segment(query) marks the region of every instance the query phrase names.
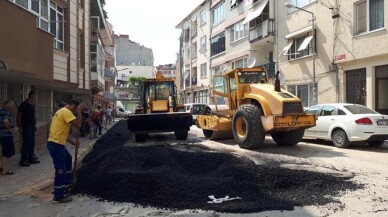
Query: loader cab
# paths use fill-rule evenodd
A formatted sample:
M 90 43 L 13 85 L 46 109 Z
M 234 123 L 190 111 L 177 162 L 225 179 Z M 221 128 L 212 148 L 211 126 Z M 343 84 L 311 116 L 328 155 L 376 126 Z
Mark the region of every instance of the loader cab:
M 142 104 L 145 109 L 145 113 L 153 113 L 168 112 L 172 112 L 176 110 L 175 89 L 174 81 L 148 81 L 144 82 Z

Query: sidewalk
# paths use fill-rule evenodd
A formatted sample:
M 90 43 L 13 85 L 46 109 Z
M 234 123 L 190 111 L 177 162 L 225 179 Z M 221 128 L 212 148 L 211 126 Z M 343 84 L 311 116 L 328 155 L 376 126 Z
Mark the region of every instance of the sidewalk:
M 31 192 L 35 190 L 39 190 L 47 188 L 51 188 L 53 183 L 54 173 L 54 168 L 53 164 L 52 159 L 47 149 L 46 144 L 42 144 L 37 147 L 35 151 L 36 156 L 39 158 L 40 162 L 39 164 L 32 164 L 28 167 L 23 167 L 19 166 L 20 154 L 13 156 L 9 161 L 9 168 L 13 170 L 17 174 L 11 175 L 0 175 L 0 198 L 11 196 L 19 194 Z M 83 158 L 91 149 L 98 138 L 96 139 L 89 139 L 87 135 L 86 137 L 79 137 L 80 145 L 78 150 L 78 154 L 77 165 L 80 166 Z M 67 143 L 66 147 L 72 156 L 74 162 L 75 147 Z M 109 130 L 118 120 L 110 125 L 106 125 Z M 102 131 L 103 135 L 108 131 L 104 128 Z

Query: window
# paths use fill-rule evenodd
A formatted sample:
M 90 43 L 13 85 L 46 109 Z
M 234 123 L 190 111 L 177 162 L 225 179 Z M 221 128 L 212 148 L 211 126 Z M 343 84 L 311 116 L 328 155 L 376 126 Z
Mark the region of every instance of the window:
M 206 23 L 206 15 L 207 11 L 206 10 L 202 10 L 200 13 L 200 18 L 199 16 L 200 20 L 200 25 L 202 25 Z
M 59 6 L 52 2 L 50 2 L 50 33 L 54 35 L 55 36 L 54 43 L 54 47 L 61 50 L 64 50 L 64 23 L 63 8 L 59 7 Z
M 216 55 L 225 51 L 225 34 L 224 32 L 216 36 L 211 39 L 211 56 L 212 56 Z
M 328 116 L 337 115 L 336 107 L 332 106 L 323 106 L 322 110 L 321 111 L 320 116 Z
M 307 56 L 311 55 L 313 52 L 313 46 L 315 46 L 315 42 L 314 41 L 316 37 L 313 37 L 311 33 L 307 34 L 309 35 L 303 35 L 305 36 L 298 37 L 291 39 L 290 40 L 288 44 L 283 50 L 283 54 L 287 54 L 288 56 L 288 60 L 296 59 Z
M 248 24 L 243 24 L 243 22 L 240 22 L 236 24 L 231 28 L 231 42 L 233 42 L 243 38 L 247 37 L 248 33 Z
M 357 35 L 362 33 L 371 31 L 385 27 L 384 26 L 384 0 L 364 0 L 359 2 L 355 3 L 355 34 Z
M 303 107 L 308 107 L 312 105 L 313 101 L 313 90 L 312 92 L 313 85 L 311 84 L 304 84 L 300 85 L 289 85 L 288 87 L 288 91 L 299 98 L 302 102 Z M 318 90 L 318 86 L 317 83 L 315 85 L 316 91 Z
M 201 78 L 206 78 L 207 76 L 207 63 L 204 63 L 200 65 L 200 74 Z
M 192 59 L 197 57 L 197 42 L 193 42 L 192 45 L 192 56 L 191 57 Z
M 245 66 L 246 66 L 247 58 L 244 58 L 237 60 L 233 62 L 232 63 L 232 69 L 237 68 L 241 68 Z
M 302 8 L 311 3 L 317 0 L 288 0 L 288 4 L 289 3 L 298 7 Z M 288 13 L 290 13 L 299 9 L 294 8 L 288 8 Z
M 204 53 L 207 49 L 207 45 L 206 36 L 204 36 L 200 38 L 200 46 L 199 51 L 200 53 Z
M 236 7 L 244 2 L 244 0 L 231 0 L 231 8 L 232 8 Z
M 216 26 L 225 20 L 225 1 L 223 1 L 223 2 L 217 5 L 212 11 L 212 27 L 214 27 Z
M 48 15 L 49 13 L 48 0 L 10 0 L 10 1 L 15 3 L 20 6 L 28 10 L 34 14 L 37 15 L 37 27 L 38 27 L 46 31 L 49 31 L 49 24 L 48 19 L 49 19 Z
M 214 77 L 214 91 L 216 92 L 223 93 L 227 93 L 227 85 L 225 76 L 218 76 Z
M 105 62 L 104 53 L 103 47 L 99 44 L 90 44 L 90 70 L 91 72 L 95 72 L 99 74 L 103 77 L 104 75 Z
M 357 104 L 366 105 L 366 70 L 364 67 L 363 69 L 359 69 L 348 71 L 346 73 L 346 101 L 349 103 L 353 103 Z
M 29 0 L 14 0 L 14 2 L 24 8 L 29 9 L 28 7 L 29 5 Z

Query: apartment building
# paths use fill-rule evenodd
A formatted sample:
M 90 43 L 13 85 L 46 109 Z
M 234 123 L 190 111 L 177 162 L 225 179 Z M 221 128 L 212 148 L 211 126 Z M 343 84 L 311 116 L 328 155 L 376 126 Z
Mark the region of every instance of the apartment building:
M 185 79 L 181 88 L 185 98 L 185 102 L 201 102 L 194 95 L 198 88 L 211 84 L 211 76 L 236 67 L 247 66 L 263 66 L 267 68 L 269 75 L 273 78 L 276 71 L 280 70 L 282 77 L 282 86 L 302 99 L 303 105 L 307 107 L 317 103 L 340 102 L 349 102 L 363 104 L 382 113 L 388 113 L 388 99 L 385 93 L 388 87 L 388 62 L 387 29 L 386 31 L 388 4 L 386 0 L 339 1 L 335 0 L 322 1 L 314 0 L 223 0 L 208 0 L 203 2 L 182 20 L 175 28 L 182 29 L 182 37 L 183 45 L 181 49 L 182 70 L 181 75 Z M 196 73 L 202 65 L 209 70 L 209 76 L 202 78 Z M 208 26 L 193 17 L 207 17 Z M 194 42 L 204 39 L 200 44 L 206 44 L 206 50 Z M 201 56 L 207 56 L 202 61 L 198 61 Z M 212 103 L 209 98 L 207 102 Z
M 238 67 L 257 66 L 265 66 L 273 77 L 275 68 L 274 60 L 275 24 L 275 1 L 267 0 L 260 1 L 226 0 L 207 0 L 202 3 L 182 21 L 175 28 L 182 29 L 183 41 L 182 52 L 183 68 L 182 77 L 184 80 L 182 91 L 185 102 L 212 103 L 210 95 L 210 89 L 212 85 L 212 75 L 221 74 L 227 70 Z M 224 103 L 222 98 L 217 99 L 218 103 Z
M 36 105 L 37 124 L 36 141 L 37 145 L 44 144 L 47 138 L 47 129 L 52 113 L 58 109 L 58 102 L 73 97 L 79 98 L 86 102 L 90 99 L 89 54 L 89 0 L 42 0 L 38 1 L 30 0 L 9 0 L 0 2 L 0 59 L 2 63 L 0 69 L 0 101 L 2 102 L 7 99 L 14 99 L 18 105 L 24 100 L 30 90 L 36 90 L 38 94 Z M 17 141 L 19 136 L 15 136 Z
M 279 7 L 279 19 L 286 22 L 279 22 L 279 43 L 283 48 L 283 55 L 280 59 L 279 64 L 286 77 L 286 85 L 288 90 L 299 96 L 304 102 L 305 107 L 314 104 L 312 85 L 315 76 L 317 103 L 336 102 L 346 102 L 362 104 L 388 115 L 388 98 L 385 93 L 388 89 L 388 35 L 386 27 L 388 20 L 387 14 L 388 8 L 388 1 L 381 0 L 373 1 L 368 0 L 358 1 L 328 1 L 324 2 L 309 0 L 311 1 L 296 1 L 298 8 Z M 314 22 L 310 22 L 314 16 Z
M 152 49 L 146 47 L 140 44 L 129 39 L 129 35 L 119 34 L 121 35 L 114 35 L 114 37 L 116 48 L 116 60 L 118 77 L 117 77 L 115 89 L 114 94 L 114 99 L 121 101 L 126 108 L 130 111 L 134 112 L 139 103 L 140 98 L 139 91 L 139 86 L 133 83 L 129 82 L 131 78 L 154 78 L 155 76 L 154 58 Z
M 116 61 L 117 65 L 122 66 L 136 66 L 134 65 L 143 66 L 153 66 L 154 64 L 154 58 L 152 49 L 146 47 L 140 44 L 129 39 L 129 35 L 125 35 L 121 34 L 122 35 L 115 35 L 116 47 Z

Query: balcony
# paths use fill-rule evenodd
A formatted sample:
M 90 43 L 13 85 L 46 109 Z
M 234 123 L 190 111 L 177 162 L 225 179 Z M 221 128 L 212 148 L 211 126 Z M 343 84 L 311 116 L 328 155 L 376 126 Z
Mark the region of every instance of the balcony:
M 103 94 L 103 98 L 105 98 L 107 100 L 113 100 L 114 99 L 113 94 L 107 91 L 106 90 Z
M 252 42 L 265 38 L 274 34 L 275 28 L 275 24 L 273 19 L 267 19 L 269 20 L 265 20 L 261 23 L 257 25 L 250 28 L 249 33 L 249 41 Z
M 192 80 L 192 86 L 196 86 L 197 84 L 197 79 L 196 75 L 194 76 L 193 76 L 191 80 Z
M 114 79 L 115 77 L 115 73 L 112 71 L 108 69 L 105 69 L 104 72 L 104 77 L 107 78 Z

